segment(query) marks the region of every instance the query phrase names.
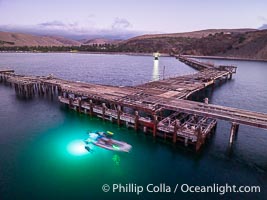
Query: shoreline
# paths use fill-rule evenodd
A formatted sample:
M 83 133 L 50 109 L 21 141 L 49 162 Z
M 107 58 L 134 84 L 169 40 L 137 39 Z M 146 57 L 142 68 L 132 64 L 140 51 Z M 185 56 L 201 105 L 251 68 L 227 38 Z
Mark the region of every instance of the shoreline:
M 235 57 L 231 57 L 215 56 L 204 56 L 188 55 L 183 55 L 183 56 L 191 58 L 200 58 L 213 59 L 217 60 L 215 59 L 230 60 L 245 61 L 252 61 L 267 62 L 267 59 L 259 59 L 247 58 Z
M 0 51 L 0 53 L 65 53 L 82 54 L 104 54 L 109 55 L 107 54 L 114 55 L 121 55 L 138 56 L 153 56 L 153 53 L 145 53 L 129 52 L 84 52 L 80 51 L 76 52 L 64 51 L 60 51 L 46 52 L 42 52 L 26 51 Z M 166 53 L 160 53 L 160 57 L 172 57 L 172 56 Z
M 83 54 L 95 54 L 114 55 L 120 55 L 139 56 L 153 56 L 153 53 L 147 53 L 129 52 L 85 52 L 77 51 L 79 52 L 62 51 L 44 52 L 26 51 L 0 51 L 0 53 L 64 53 Z M 215 59 L 229 60 L 246 61 L 250 61 L 267 62 L 267 59 L 255 59 L 251 58 L 233 57 L 215 56 L 206 56 L 188 55 L 183 55 L 183 56 L 191 58 L 195 58 L 212 59 L 217 60 Z M 175 55 L 171 55 L 167 53 L 160 53 L 160 57 L 175 57 Z

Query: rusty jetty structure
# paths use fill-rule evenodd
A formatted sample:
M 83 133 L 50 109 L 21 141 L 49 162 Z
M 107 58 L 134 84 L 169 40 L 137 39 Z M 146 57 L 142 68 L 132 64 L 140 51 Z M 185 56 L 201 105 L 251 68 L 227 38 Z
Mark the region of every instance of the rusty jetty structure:
M 187 75 L 174 77 L 150 82 L 141 85 L 121 87 L 78 82 L 65 80 L 51 76 L 27 76 L 15 74 L 14 70 L 0 70 L 0 81 L 12 86 L 18 95 L 31 98 L 37 95 L 42 96 L 46 96 L 57 97 L 60 102 L 81 113 L 92 116 L 96 116 L 106 120 L 138 130 L 154 137 L 161 137 L 167 140 L 187 146 L 199 151 L 209 136 L 215 132 L 218 119 L 227 121 L 231 123 L 229 142 L 231 146 L 238 131 L 240 124 L 267 129 L 267 114 L 216 105 L 209 104 L 207 97 L 203 103 L 188 100 L 191 96 L 198 92 L 202 91 L 209 87 L 214 87 L 216 83 L 225 81 L 231 79 L 237 68 L 234 66 L 216 66 L 198 61 L 182 56 L 176 56 L 180 61 L 198 70 L 196 73 Z

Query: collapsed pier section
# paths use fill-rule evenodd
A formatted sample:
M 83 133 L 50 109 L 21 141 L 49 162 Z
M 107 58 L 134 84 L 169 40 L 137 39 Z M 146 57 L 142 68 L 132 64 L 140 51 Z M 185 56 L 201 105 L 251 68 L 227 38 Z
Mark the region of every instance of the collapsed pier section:
M 182 112 L 175 112 L 166 109 L 154 110 L 151 109 L 133 106 L 125 104 L 121 104 L 115 101 L 104 101 L 97 98 L 90 98 L 79 96 L 63 91 L 62 96 L 59 96 L 59 100 L 71 109 L 92 116 L 96 116 L 104 120 L 110 121 L 119 125 L 124 125 L 127 127 L 131 127 L 137 131 L 141 131 L 148 135 L 155 137 L 159 137 L 172 142 L 182 144 L 187 147 L 189 146 L 198 151 L 205 142 L 207 137 L 214 133 L 217 124 L 216 120 L 212 118 L 189 114 Z

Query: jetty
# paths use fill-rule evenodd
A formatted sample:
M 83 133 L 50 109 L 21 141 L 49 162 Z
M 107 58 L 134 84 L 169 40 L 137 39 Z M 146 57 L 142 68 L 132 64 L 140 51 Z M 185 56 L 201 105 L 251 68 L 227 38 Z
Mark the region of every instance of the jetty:
M 15 71 L 16 70 L 8 69 L 0 69 L 0 73 L 14 73 Z
M 0 70 L 0 82 L 4 83 L 13 87 L 18 95 L 30 98 L 37 96 L 42 96 L 57 97 L 59 101 L 70 108 L 87 115 L 99 117 L 104 120 L 108 120 L 119 125 L 124 125 L 145 133 L 154 137 L 161 137 L 174 143 L 178 143 L 192 148 L 199 151 L 207 139 L 215 132 L 217 125 L 217 119 L 231 122 L 231 128 L 229 136 L 229 144 L 231 147 L 240 125 L 244 125 L 267 129 L 267 114 L 217 105 L 209 104 L 207 97 L 203 103 L 187 100 L 197 92 L 201 92 L 211 87 L 214 88 L 218 82 L 222 83 L 232 78 L 236 72 L 237 66 L 217 66 L 210 64 L 197 61 L 177 54 L 176 58 L 197 70 L 195 74 L 184 75 L 133 86 L 117 86 L 103 85 L 70 81 L 58 78 L 51 75 L 47 76 L 27 76 L 15 74 L 14 70 Z

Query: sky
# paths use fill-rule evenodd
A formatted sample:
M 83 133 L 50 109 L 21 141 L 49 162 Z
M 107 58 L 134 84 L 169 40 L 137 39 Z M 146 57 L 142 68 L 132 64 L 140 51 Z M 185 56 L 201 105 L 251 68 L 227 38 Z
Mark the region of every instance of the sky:
M 0 30 L 5 31 L 32 32 L 32 33 L 86 36 L 90 35 L 128 37 L 142 34 L 159 33 L 169 33 L 184 32 L 207 29 L 234 28 L 258 28 L 267 23 L 266 0 L 184 0 L 101 0 L 5 0 L 0 0 Z

